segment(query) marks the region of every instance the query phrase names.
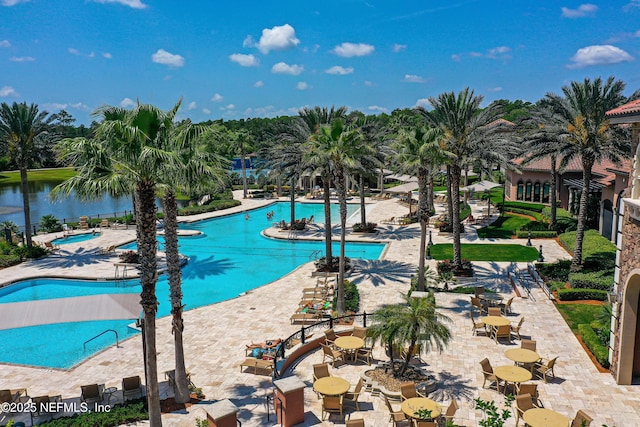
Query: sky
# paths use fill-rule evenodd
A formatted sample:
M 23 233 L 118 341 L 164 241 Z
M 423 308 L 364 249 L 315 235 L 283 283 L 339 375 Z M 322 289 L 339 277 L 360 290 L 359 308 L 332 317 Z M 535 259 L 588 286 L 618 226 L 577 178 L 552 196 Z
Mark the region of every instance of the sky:
M 566 1 L 419 0 L 407 1 L 347 0 L 222 2 L 217 0 L 0 0 L 0 102 L 32 102 L 52 114 L 64 109 L 81 124 L 90 124 L 94 110 L 106 104 L 129 108 L 141 101 L 167 110 L 182 98 L 179 117 L 197 121 L 295 115 L 303 106 L 345 106 L 371 115 L 419 105 L 428 107 L 428 97 L 469 87 L 484 98 L 483 106 L 496 99 L 537 101 L 549 92 L 560 93 L 563 85 L 589 78 L 614 76 L 627 84 L 625 96 L 640 88 L 640 0 L 612 0 L 589 3 Z

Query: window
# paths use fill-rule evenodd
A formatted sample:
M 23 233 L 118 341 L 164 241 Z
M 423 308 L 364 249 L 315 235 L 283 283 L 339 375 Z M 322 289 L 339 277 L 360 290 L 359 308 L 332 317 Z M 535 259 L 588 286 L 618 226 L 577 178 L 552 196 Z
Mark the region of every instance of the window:
M 549 203 L 550 199 L 550 184 L 547 182 L 545 182 L 543 186 L 542 201 L 544 203 Z
M 534 185 L 533 197 L 533 201 L 538 202 L 542 201 L 541 200 L 541 184 L 538 182 L 537 181 Z
M 516 196 L 517 200 L 523 200 L 524 190 L 524 183 L 521 181 L 519 181 L 517 185 L 517 194 Z
M 529 201 L 533 200 L 532 199 L 532 183 L 529 181 L 528 180 L 526 184 L 525 195 L 524 200 Z

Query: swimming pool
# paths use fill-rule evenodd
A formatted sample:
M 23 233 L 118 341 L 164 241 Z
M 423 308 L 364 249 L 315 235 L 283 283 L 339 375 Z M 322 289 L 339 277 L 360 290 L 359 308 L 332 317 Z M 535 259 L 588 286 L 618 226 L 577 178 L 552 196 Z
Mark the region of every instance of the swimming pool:
M 100 233 L 96 232 L 95 233 L 89 232 L 88 233 L 76 234 L 68 234 L 62 237 L 57 238 L 51 241 L 53 244 L 57 244 L 59 245 L 63 244 L 78 243 L 82 242 L 87 241 L 96 237 L 100 236 Z
M 289 216 L 290 203 L 280 202 L 250 212 L 249 220 L 245 220 L 243 213 L 181 225 L 180 229 L 194 229 L 203 232 L 198 236 L 180 238 L 180 252 L 191 259 L 183 269 L 183 303 L 190 309 L 236 297 L 241 293 L 269 283 L 285 275 L 300 265 L 313 259 L 320 253 L 324 253 L 324 241 L 314 242 L 295 240 L 277 240 L 264 237 L 259 233 L 272 224 Z M 107 329 L 116 329 L 121 340 L 138 332 L 127 326 L 132 320 L 69 323 L 38 326 L 0 331 L 0 342 L 10 343 L 11 351 L 0 352 L 0 362 L 67 369 L 115 342 L 114 334 L 106 334 L 87 345 L 87 351 L 83 352 L 83 342 Z M 57 298 L 105 293 L 140 293 L 139 281 L 133 280 L 121 283 L 94 281 L 47 279 L 24 280 L 0 290 L 0 303 Z M 384 248 L 384 244 L 350 243 L 347 247 L 347 255 L 354 258 L 378 259 Z M 163 275 L 158 280 L 157 293 L 160 303 L 158 316 L 168 315 L 170 310 L 168 279 Z M 296 218 L 314 216 L 316 221 L 324 219 L 323 204 L 296 204 Z M 337 204 L 332 209 L 332 222 L 338 222 Z M 349 214 L 356 213 L 358 206 L 349 204 Z M 266 213 L 274 211 L 273 220 L 267 220 Z M 336 242 L 333 249 L 337 254 L 340 246 Z

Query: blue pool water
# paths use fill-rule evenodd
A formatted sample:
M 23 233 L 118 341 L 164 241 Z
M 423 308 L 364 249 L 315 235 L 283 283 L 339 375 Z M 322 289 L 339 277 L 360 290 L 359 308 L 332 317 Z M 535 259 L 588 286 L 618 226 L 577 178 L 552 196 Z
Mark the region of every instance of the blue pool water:
M 94 233 L 84 233 L 80 234 L 69 234 L 64 237 L 60 237 L 53 240 L 51 243 L 61 245 L 63 244 L 78 243 L 93 239 L 94 238 L 99 236 L 101 234 L 97 233 L 93 234 Z
M 274 281 L 324 252 L 324 242 L 297 241 L 269 239 L 260 235 L 261 231 L 279 220 L 289 218 L 290 203 L 279 202 L 250 212 L 248 220 L 239 214 L 182 225 L 180 229 L 194 229 L 203 232 L 200 236 L 180 238 L 180 252 L 190 258 L 189 262 L 183 269 L 183 303 L 190 309 L 236 297 L 241 293 Z M 121 340 L 138 332 L 127 326 L 132 320 L 69 323 L 31 327 L 0 331 L 0 342 L 7 343 L 11 351 L 0 352 L 0 362 L 14 363 L 57 368 L 69 368 L 102 349 L 115 343 L 114 334 L 106 334 L 87 345 L 87 352 L 83 351 L 83 342 L 107 329 L 116 329 Z M 2 303 L 109 293 L 140 293 L 140 286 L 137 280 L 116 284 L 111 282 L 49 279 L 24 280 L 0 290 L 0 312 Z M 346 248 L 347 255 L 353 258 L 378 259 L 384 247 L 383 244 L 349 243 Z M 159 303 L 158 316 L 168 315 L 170 310 L 168 282 L 166 276 L 160 276 L 157 285 Z M 323 221 L 323 204 L 296 204 L 296 218 L 314 216 L 315 221 Z M 337 206 L 332 206 L 332 223 L 338 222 Z M 349 215 L 357 210 L 357 205 L 349 205 Z M 267 220 L 266 213 L 274 210 L 273 220 Z M 337 254 L 340 246 L 334 243 L 334 250 Z

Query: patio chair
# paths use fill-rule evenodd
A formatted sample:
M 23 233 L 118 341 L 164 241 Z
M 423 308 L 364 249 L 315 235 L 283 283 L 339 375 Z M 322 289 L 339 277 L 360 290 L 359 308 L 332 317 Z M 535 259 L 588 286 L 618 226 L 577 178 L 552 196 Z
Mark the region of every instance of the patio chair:
M 570 426 L 571 427 L 589 427 L 593 419 L 583 411 L 582 410 L 578 410 L 576 414 L 576 416 L 573 420 Z
M 123 400 L 125 401 L 142 397 L 142 385 L 140 376 L 133 376 L 127 377 L 122 379 Z
M 533 402 L 536 407 L 544 407 L 539 400 L 539 394 L 536 383 L 521 383 L 516 385 L 517 391 L 517 395 L 521 395 L 528 394 L 530 395 Z
M 329 370 L 329 365 L 325 363 L 320 363 L 322 364 L 314 364 L 313 367 L 313 377 L 314 381 L 318 380 L 318 379 L 331 376 L 331 374 Z
M 449 422 L 453 423 L 453 419 L 459 407 L 456 401 L 457 400 L 451 400 L 450 404 L 444 414 L 440 415 L 439 420 L 445 425 L 448 421 Z
M 502 313 L 500 308 L 498 307 L 489 307 L 487 311 L 489 316 L 493 316 L 500 317 Z
M 102 402 L 104 396 L 103 396 L 105 385 L 103 384 L 92 384 L 88 385 L 81 386 L 81 401 L 88 403 L 98 403 Z
M 522 325 L 524 321 L 524 317 L 525 316 L 521 317 L 517 325 L 517 326 L 514 327 L 512 324 L 510 327 L 510 332 L 518 336 L 518 339 L 521 339 L 520 330 Z
M 352 336 L 354 336 L 363 339 L 363 340 L 366 339 L 367 329 L 367 328 L 355 326 L 353 329 Z
M 384 397 L 385 403 L 389 411 L 390 416 L 389 421 L 394 423 L 394 427 L 398 427 L 400 425 L 409 425 L 409 421 L 403 411 L 395 411 L 392 406 L 386 395 Z
M 322 399 L 322 410 L 321 417 L 324 422 L 325 414 L 336 413 L 340 415 L 341 419 L 343 415 L 343 395 L 339 396 L 324 396 Z
M 346 361 L 345 353 L 339 350 L 333 349 L 326 345 L 322 344 L 321 345 L 323 353 L 323 364 L 327 357 L 331 359 L 331 366 L 335 368 L 335 361 L 341 359 L 344 364 Z
M 436 422 L 430 421 L 425 421 L 414 419 L 413 421 L 415 427 L 437 427 L 437 426 Z
M 476 322 L 473 315 L 473 311 L 471 310 L 470 309 L 469 316 L 472 322 L 472 334 L 475 334 L 477 331 L 481 331 L 485 333 L 485 336 L 487 332 L 485 323 L 481 322 Z
M 100 248 L 98 249 L 98 253 L 101 255 L 107 255 L 115 253 L 116 247 L 115 245 L 112 245 L 105 248 Z
M 484 295 L 485 291 L 485 290 L 484 286 L 475 286 L 474 293 L 476 298 L 477 298 L 481 295 Z
M 48 242 L 44 242 L 44 244 L 45 248 L 53 252 L 58 250 L 60 249 L 59 245 L 55 245 L 50 241 L 46 241 Z
M 474 307 L 478 309 L 479 310 L 481 314 L 487 311 L 487 307 L 483 304 L 482 304 L 481 300 L 477 297 L 471 297 L 471 302 L 472 308 Z
M 335 347 L 335 340 L 337 339 L 337 335 L 335 333 L 333 329 L 329 329 L 325 331 L 324 330 L 325 340 L 325 344 L 328 345 L 333 348 Z
M 537 348 L 536 341 L 534 340 L 530 340 L 524 339 L 522 340 L 521 341 L 521 348 L 526 349 L 533 351 L 536 351 L 536 346 Z
M 535 408 L 532 399 L 531 395 L 527 394 L 516 395 L 516 427 L 519 425 L 519 420 L 527 410 Z
M 362 390 L 364 383 L 362 378 L 359 379 L 353 391 L 349 391 L 344 394 L 344 404 L 349 402 L 353 403 L 358 411 L 360 410 L 358 401 L 359 397 L 362 392 Z
M 34 405 L 33 410 L 29 411 L 32 425 L 36 425 L 43 421 L 49 420 L 53 418 L 54 414 L 55 413 L 48 411 L 54 407 L 49 404 L 55 402 L 62 402 L 61 395 L 51 396 L 44 396 L 32 397 L 31 400 Z
M 361 419 L 350 419 L 346 421 L 346 427 L 365 427 L 364 419 L 360 418 Z
M 373 348 L 369 347 L 363 347 L 359 349 L 358 349 L 355 354 L 355 360 L 362 360 L 362 361 L 367 363 L 367 365 L 371 365 L 372 354 Z
M 556 362 L 558 357 L 551 359 L 543 359 L 534 366 L 534 370 L 537 374 L 542 376 L 545 383 L 547 383 L 547 376 L 550 374 L 555 378 L 554 366 Z
M 109 228 L 110 226 L 109 221 L 106 219 L 102 219 L 100 224 L 100 228 Z
M 483 378 L 483 383 L 482 387 L 485 387 L 487 381 L 490 381 L 489 388 L 492 388 L 491 383 L 495 383 L 495 389 L 500 392 L 500 380 L 495 375 L 491 364 L 489 360 L 486 358 L 480 362 L 482 368 Z
M 507 338 L 510 344 L 512 342 L 511 337 L 511 326 L 509 325 L 503 325 L 497 327 L 492 330 L 492 336 L 495 340 L 496 344 L 498 344 L 498 339 L 501 338 Z
M 511 305 L 514 299 L 514 297 L 512 297 L 508 299 L 506 303 L 502 303 L 498 304 L 498 306 L 502 311 L 502 312 L 506 317 L 510 312 L 511 314 Z
M 405 382 L 400 384 L 402 401 L 412 398 L 419 397 L 426 397 L 420 393 L 416 390 L 416 386 L 414 382 Z
M 13 390 L 5 389 L 0 391 L 0 403 L 8 403 L 19 402 L 21 395 L 28 396 L 26 387 L 21 389 Z

